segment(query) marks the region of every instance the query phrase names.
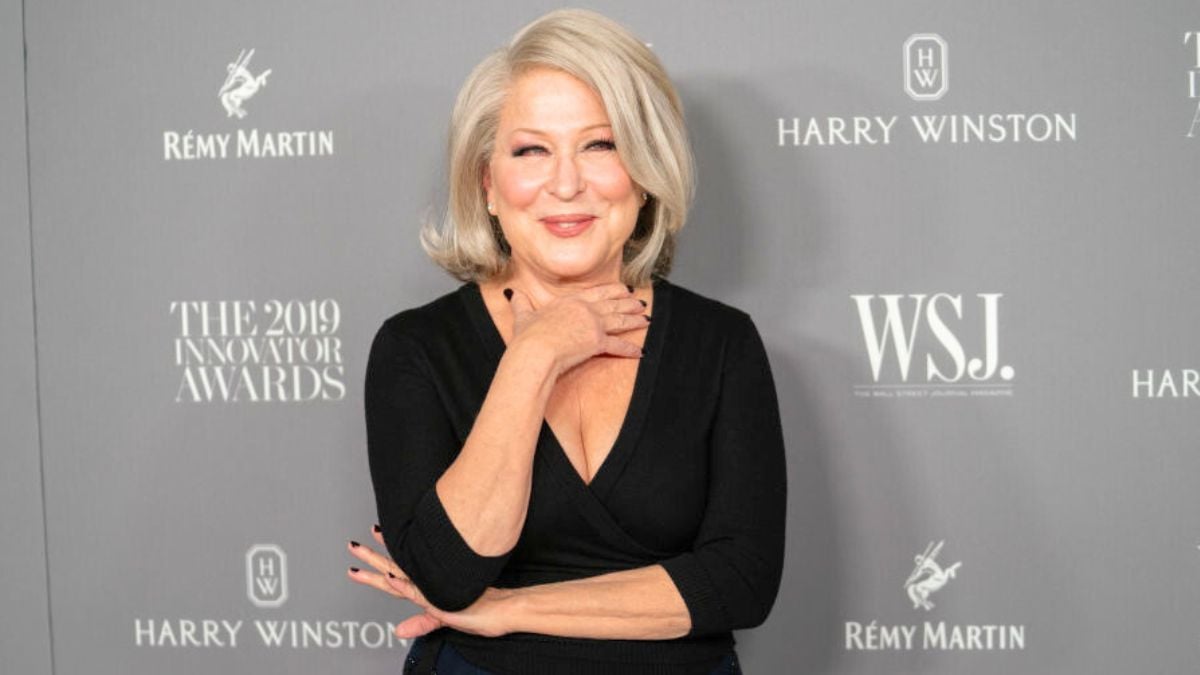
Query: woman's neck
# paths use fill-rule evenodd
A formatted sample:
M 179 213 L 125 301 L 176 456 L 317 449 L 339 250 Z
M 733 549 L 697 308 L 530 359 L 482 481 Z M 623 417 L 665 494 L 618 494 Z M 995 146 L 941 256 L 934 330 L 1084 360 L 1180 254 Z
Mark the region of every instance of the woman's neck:
M 500 281 L 501 286 L 517 289 L 528 295 L 534 307 L 540 307 L 559 297 L 575 293 L 594 286 L 620 282 L 620 266 L 615 266 L 602 272 L 579 278 L 559 278 L 541 275 L 519 268 L 511 270 L 509 274 Z

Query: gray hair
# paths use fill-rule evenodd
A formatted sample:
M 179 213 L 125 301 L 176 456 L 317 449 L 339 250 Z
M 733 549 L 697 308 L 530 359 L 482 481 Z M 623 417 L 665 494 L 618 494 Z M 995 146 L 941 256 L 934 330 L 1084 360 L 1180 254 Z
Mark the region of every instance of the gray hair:
M 641 286 L 653 275 L 665 276 L 670 271 L 676 235 L 684 224 L 694 190 L 694 165 L 685 127 L 681 102 L 661 63 L 649 48 L 621 25 L 597 13 L 576 8 L 552 11 L 519 30 L 508 46 L 490 54 L 471 73 L 457 96 L 451 119 L 449 139 L 449 191 L 447 208 L 441 223 L 426 222 L 421 231 L 421 244 L 433 260 L 461 281 L 485 281 L 506 271 L 510 255 L 496 219 L 487 212 L 482 184 L 483 170 L 492 156 L 500 112 L 512 81 L 525 72 L 537 68 L 552 68 L 572 75 L 593 89 L 601 99 L 612 126 L 617 151 L 632 180 L 650 195 L 624 248 L 621 276 L 624 283 Z

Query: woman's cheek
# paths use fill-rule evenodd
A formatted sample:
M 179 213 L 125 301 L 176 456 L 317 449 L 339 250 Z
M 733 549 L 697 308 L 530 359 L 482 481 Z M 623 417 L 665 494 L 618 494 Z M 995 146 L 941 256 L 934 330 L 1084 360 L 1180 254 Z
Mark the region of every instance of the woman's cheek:
M 515 205 L 521 206 L 530 203 L 536 196 L 538 191 L 545 182 L 539 171 L 528 168 L 521 171 L 513 171 L 503 182 L 500 187 L 507 201 Z

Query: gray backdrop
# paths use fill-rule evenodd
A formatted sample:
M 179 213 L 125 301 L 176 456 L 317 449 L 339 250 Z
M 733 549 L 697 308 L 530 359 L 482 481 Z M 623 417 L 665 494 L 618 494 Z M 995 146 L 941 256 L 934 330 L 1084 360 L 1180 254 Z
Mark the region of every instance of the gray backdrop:
M 802 2 L 594 3 L 654 46 L 682 92 L 699 166 L 699 192 L 672 279 L 752 313 L 771 352 L 788 445 L 790 491 L 787 565 L 781 592 L 768 623 L 736 636 L 747 673 L 1188 673 L 1200 654 L 1196 329 L 1200 140 L 1200 7 L 1179 2 Z M 3 451 L 0 468 L 0 668 L 11 673 L 397 672 L 406 645 L 385 636 L 412 608 L 347 582 L 346 538 L 368 539 L 374 517 L 364 445 L 360 390 L 370 338 L 383 318 L 454 288 L 415 243 L 420 217 L 442 194 L 444 126 L 456 91 L 473 64 L 553 3 L 271 2 L 78 3 L 2 0 L 0 13 L 0 216 L 3 240 Z M 242 102 L 218 96 L 233 63 L 264 83 Z

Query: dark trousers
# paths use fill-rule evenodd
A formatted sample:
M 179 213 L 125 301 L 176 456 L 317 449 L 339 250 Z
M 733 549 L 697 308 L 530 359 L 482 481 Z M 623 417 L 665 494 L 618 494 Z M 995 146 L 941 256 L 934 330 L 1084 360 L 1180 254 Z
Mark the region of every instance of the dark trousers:
M 493 675 L 492 673 L 476 666 L 465 659 L 460 652 L 451 645 L 441 640 L 428 640 L 424 637 L 418 637 L 412 644 L 404 664 L 403 675 L 431 674 L 436 675 Z M 735 653 L 731 652 L 711 671 L 710 675 L 741 675 L 741 670 Z

